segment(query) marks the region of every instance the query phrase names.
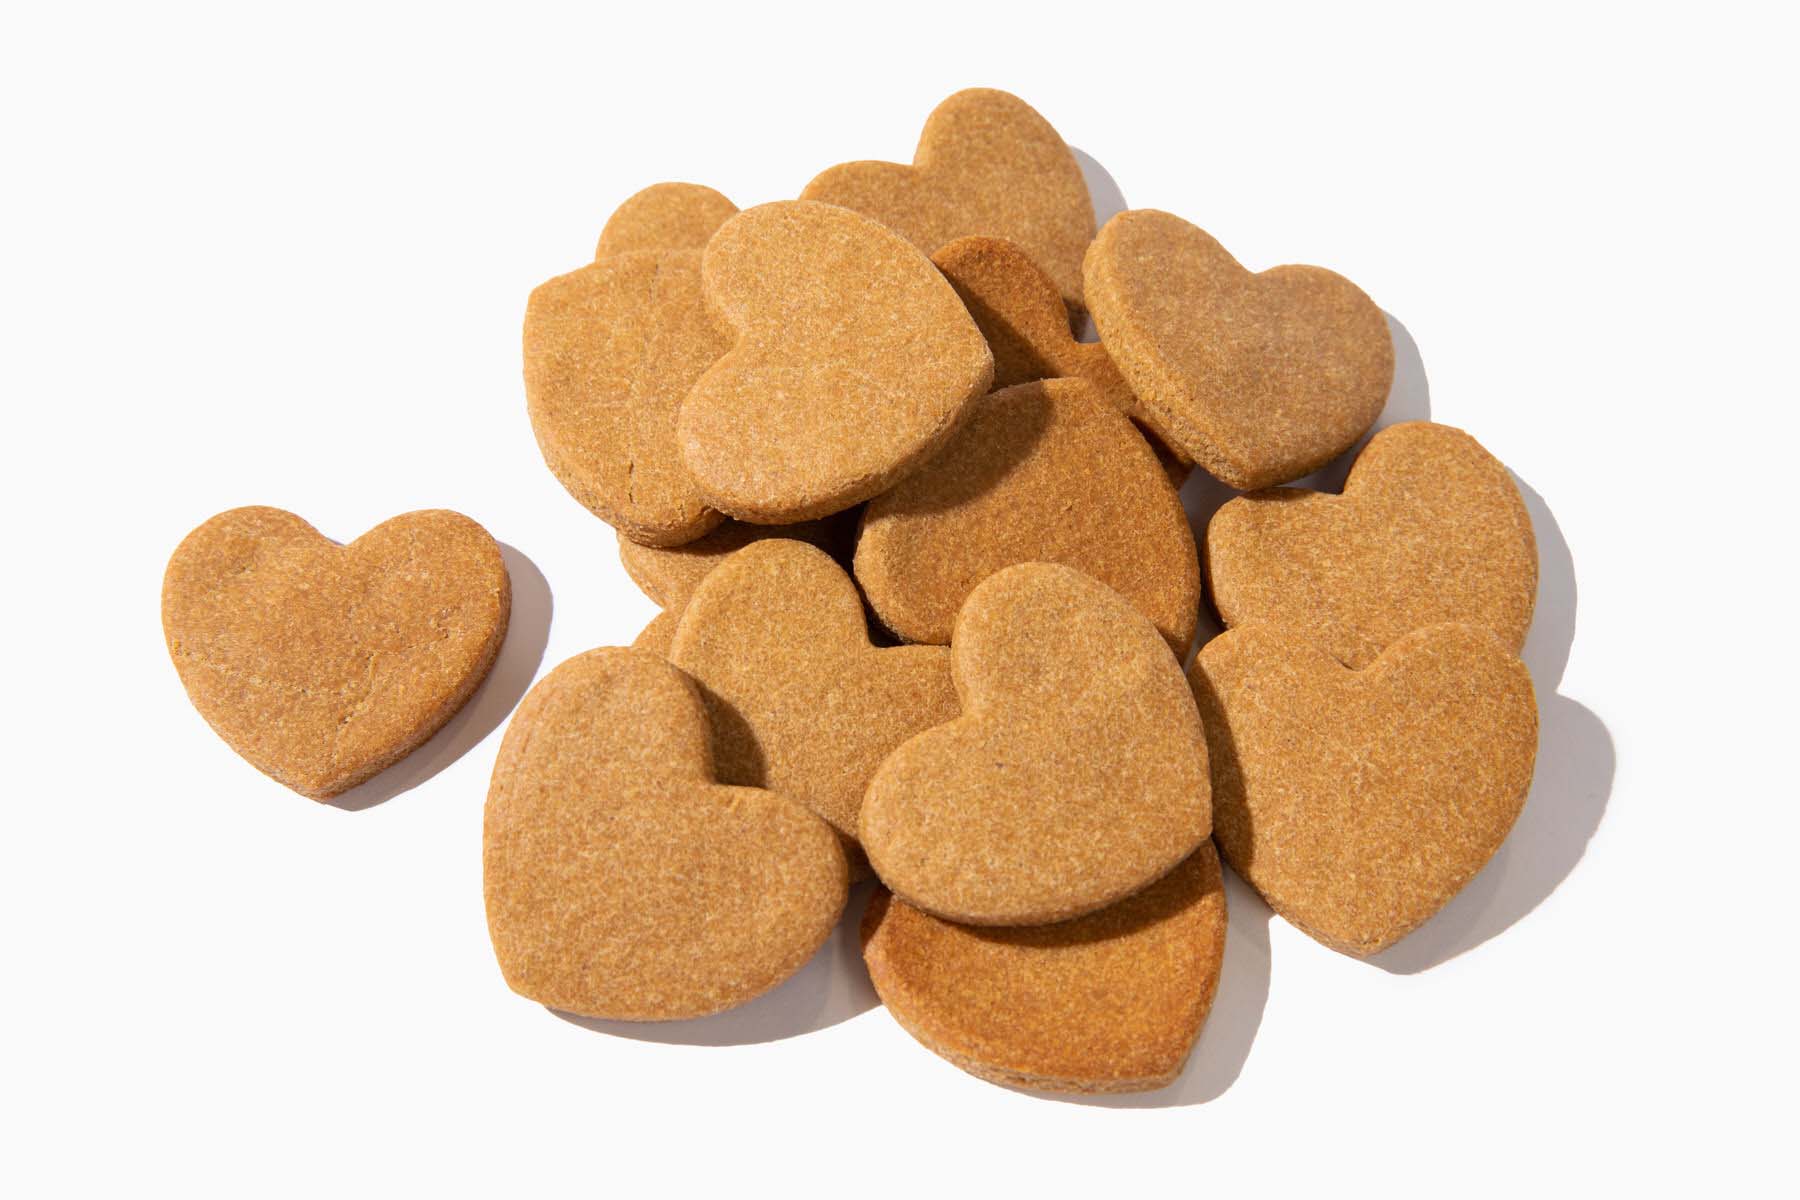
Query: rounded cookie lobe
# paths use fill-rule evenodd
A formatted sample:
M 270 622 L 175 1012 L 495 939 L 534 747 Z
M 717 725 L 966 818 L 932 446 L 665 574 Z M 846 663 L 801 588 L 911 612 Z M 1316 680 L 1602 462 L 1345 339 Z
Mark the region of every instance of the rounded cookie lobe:
M 528 413 L 545 463 L 574 498 L 631 539 L 653 545 L 677 545 L 701 536 L 722 521 L 721 514 L 709 508 L 682 463 L 676 441 L 676 412 L 685 394 L 730 344 L 708 316 L 702 296 L 699 251 L 639 251 L 611 256 L 540 285 L 529 299 L 524 331 L 525 377 Z
M 1516 652 L 1522 648 L 1532 619 L 1537 583 L 1537 556 L 1530 516 L 1507 470 L 1469 435 L 1449 426 L 1413 421 L 1378 432 L 1358 456 L 1341 496 L 1282 487 L 1241 496 L 1220 507 L 1205 532 L 1206 566 L 1213 602 L 1225 624 L 1271 623 L 1298 630 L 1352 668 L 1366 665 L 1402 636 L 1425 625 L 1455 622 L 1485 626 Z
M 487 674 L 504 639 L 510 611 L 510 583 L 499 547 L 483 528 L 465 516 L 444 510 L 423 510 L 393 518 L 341 547 L 290 512 L 250 506 L 218 514 L 190 533 L 170 558 L 162 588 L 162 619 L 170 655 L 193 705 L 226 743 L 255 767 L 304 796 L 326 800 L 374 776 L 425 742 L 461 708 Z
M 1082 255 L 1095 235 L 1095 213 L 1079 163 L 1050 123 L 1020 98 L 998 90 L 975 88 L 957 92 L 938 105 L 926 120 L 912 165 L 870 161 L 846 163 L 826 170 L 808 184 L 801 197 L 853 209 L 890 226 L 929 255 L 959 237 L 985 234 L 1015 241 L 1053 279 L 1070 311 L 1082 308 Z
M 869 780 L 888 753 L 912 735 L 955 717 L 959 712 L 948 650 L 935 646 L 875 647 L 870 640 L 860 599 L 849 577 L 827 554 L 805 543 L 771 538 L 740 550 L 707 575 L 686 604 L 668 657 L 700 685 L 712 721 L 718 776 L 724 782 L 769 787 L 808 806 L 841 834 L 856 866 L 862 864 L 856 841 L 860 809 Z
M 1112 217 L 1088 249 L 1084 263 L 1087 299 L 1103 341 L 1142 405 L 1147 422 L 1171 445 L 1233 488 L 1254 489 L 1299 478 L 1347 450 L 1376 421 L 1390 389 L 1395 366 L 1391 336 L 1383 312 L 1353 283 L 1321 267 L 1281 266 L 1253 275 L 1205 232 L 1169 213 L 1132 209 Z
M 1179 489 L 1192 467 L 1149 427 L 1149 418 L 1102 344 L 1077 341 L 1055 284 L 1017 244 L 998 237 L 970 236 L 953 240 L 934 253 L 933 260 L 963 301 L 989 345 L 995 361 L 994 388 L 1045 379 L 1076 378 L 1086 381 L 1107 401 L 1132 418 L 1151 445 L 1173 486 Z
M 661 611 L 636 635 L 629 648 L 648 652 L 667 659 L 680 618 L 680 609 Z
M 707 245 L 702 267 L 706 301 L 719 321 L 737 331 L 736 344 L 696 382 L 681 405 L 677 430 L 684 462 L 709 504 L 741 520 L 775 525 L 826 516 L 878 494 L 936 452 L 991 381 L 992 361 L 985 343 L 952 288 L 918 250 L 882 225 L 844 209 L 818 203 L 780 202 L 750 209 L 729 220 Z
M 1033 563 L 1002 569 L 976 588 L 963 605 L 952 639 L 952 665 L 964 715 L 910 739 L 888 756 L 869 785 L 861 813 L 861 842 L 882 882 L 908 902 L 947 919 L 977 925 L 1027 925 L 1063 920 L 1092 912 L 1145 887 L 1186 857 L 1211 831 L 1207 752 L 1192 695 L 1166 642 L 1146 618 L 1106 586 L 1062 565 Z
M 631 196 L 611 215 L 601 233 L 596 250 L 596 260 L 636 251 L 702 250 L 716 229 L 739 210 L 730 200 L 712 188 L 692 183 L 669 182 L 650 185 Z
M 640 651 L 606 648 L 572 658 L 536 684 L 509 724 L 494 771 L 485 813 L 483 837 L 484 891 L 491 940 L 506 982 L 520 994 L 561 1011 L 606 1019 L 663 1020 L 702 1016 L 745 1002 L 777 985 L 799 968 L 827 938 L 845 902 L 848 870 L 831 829 L 799 805 L 762 789 L 728 787 L 712 781 L 706 713 L 693 683 L 662 659 Z
M 934 459 L 868 505 L 855 555 L 855 572 L 881 622 L 907 641 L 947 644 L 959 607 L 977 585 L 1003 567 L 1024 562 L 1058 562 L 1081 571 L 1123 595 L 1154 623 L 1177 655 L 1184 657 L 1195 630 L 1199 601 L 1199 563 L 1193 535 L 1180 500 L 1148 446 L 1121 413 L 1081 379 L 1056 379 L 1004 388 L 977 401 L 971 418 Z
M 1228 631 L 1205 646 L 1189 671 L 1211 751 L 1216 839 L 1227 860 L 1284 918 L 1327 946 L 1361 957 L 1385 949 L 1430 918 L 1486 864 L 1511 830 L 1530 788 L 1537 742 L 1537 712 L 1529 672 L 1490 631 L 1471 626 L 1444 624 L 1413 631 L 1362 671 L 1350 670 L 1296 632 L 1254 624 Z
M 922 1044 L 972 1075 L 1007 1086 L 1091 1094 L 1154 1090 L 1175 1080 L 1203 1026 L 1215 996 L 1226 938 L 1227 914 L 1218 855 L 1206 841 L 1187 860 L 1145 890 L 1089 915 L 1057 924 L 984 930 L 942 920 L 882 891 L 872 897 L 862 922 L 863 956 L 883 1006 Z

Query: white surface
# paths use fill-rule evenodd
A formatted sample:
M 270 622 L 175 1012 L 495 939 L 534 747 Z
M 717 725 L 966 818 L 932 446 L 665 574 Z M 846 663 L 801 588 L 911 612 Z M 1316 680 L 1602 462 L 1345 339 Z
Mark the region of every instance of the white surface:
M 554 19 L 347 12 L 10 11 L 0 47 L 8 183 L 0 189 L 11 681 L 7 705 L 2 1192 L 38 1194 L 535 1194 L 703 1187 L 734 1195 L 765 1171 L 798 1192 L 922 1195 L 1169 1187 L 1177 1194 L 1538 1192 L 1692 1182 L 1751 1192 L 1792 1187 L 1793 1062 L 1792 485 L 1795 315 L 1792 31 L 1711 10 L 1689 22 L 1506 9 L 1481 20 L 1428 8 L 1378 21 L 1344 12 L 1194 15 L 1178 25 L 1085 12 L 1002 20 L 966 4 L 773 16 Z M 654 611 L 619 570 L 611 533 L 566 496 L 540 463 L 523 410 L 517 333 L 528 289 L 585 259 L 611 207 L 647 182 L 695 178 L 746 204 L 791 195 L 822 167 L 853 157 L 905 158 L 935 101 L 971 83 L 1026 96 L 1130 198 L 1198 221 L 1253 267 L 1317 261 L 1356 279 L 1403 327 L 1404 408 L 1472 430 L 1530 489 L 1545 582 L 1528 656 L 1544 701 L 1539 782 L 1512 843 L 1448 913 L 1375 965 L 1318 948 L 1234 885 L 1227 971 L 1213 1019 L 1182 1082 L 1135 1107 L 1056 1102 L 980 1084 L 915 1045 L 876 1007 L 844 944 L 752 1010 L 695 1027 L 591 1032 L 508 993 L 488 950 L 479 887 L 479 817 L 501 721 L 531 677 L 581 649 L 629 640 Z M 157 590 L 169 550 L 207 515 L 248 502 L 287 506 L 343 540 L 400 511 L 443 504 L 471 514 L 515 550 L 516 623 L 495 678 L 382 803 L 351 813 L 289 795 L 231 755 L 188 706 L 161 644 Z

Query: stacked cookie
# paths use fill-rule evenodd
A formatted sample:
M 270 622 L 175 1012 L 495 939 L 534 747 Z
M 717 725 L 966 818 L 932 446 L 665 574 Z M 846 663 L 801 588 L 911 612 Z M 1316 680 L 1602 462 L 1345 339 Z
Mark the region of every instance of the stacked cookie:
M 716 190 L 665 183 L 636 194 L 607 221 L 593 261 L 533 292 L 523 331 L 528 411 L 545 463 L 574 498 L 615 528 L 624 569 L 663 610 L 630 648 L 600 648 L 561 664 L 531 689 L 504 734 L 485 813 L 484 874 L 490 934 L 505 980 L 525 997 L 586 1017 L 656 1021 L 712 1014 L 769 991 L 829 937 L 858 878 L 878 881 L 861 923 L 866 963 L 887 1010 L 922 1043 L 972 1073 L 1010 1085 L 1089 1092 L 1154 1089 L 1179 1075 L 1216 994 L 1227 930 L 1220 854 L 1294 926 L 1350 955 L 1377 953 L 1431 917 L 1491 858 L 1524 804 L 1536 750 L 1536 707 L 1521 650 L 1537 584 L 1531 525 L 1508 472 L 1464 433 L 1434 424 L 1393 425 L 1366 443 L 1340 496 L 1282 487 L 1348 452 L 1377 422 L 1395 372 L 1387 319 L 1357 286 L 1315 266 L 1248 272 L 1203 230 L 1164 212 L 1128 210 L 1098 229 L 1079 165 L 1054 128 L 1015 96 L 972 89 L 930 114 L 913 164 L 853 162 L 823 172 L 796 199 L 740 210 Z M 220 607 L 274 570 L 241 519 L 171 565 L 164 617 L 183 676 L 204 712 L 242 703 L 247 673 L 278 677 L 281 643 L 247 641 Z M 1221 507 L 1197 546 L 1177 489 L 1196 468 L 1245 493 Z M 379 697 L 346 683 L 294 738 L 369 724 Z M 241 731 L 286 727 L 263 685 L 255 722 L 213 723 L 265 770 L 273 752 Z M 1188 661 L 1205 600 L 1228 629 Z M 454 642 L 466 676 L 487 620 Z M 377 576 L 370 595 L 419 572 L 413 560 Z M 1091 315 L 1099 342 L 1075 335 Z

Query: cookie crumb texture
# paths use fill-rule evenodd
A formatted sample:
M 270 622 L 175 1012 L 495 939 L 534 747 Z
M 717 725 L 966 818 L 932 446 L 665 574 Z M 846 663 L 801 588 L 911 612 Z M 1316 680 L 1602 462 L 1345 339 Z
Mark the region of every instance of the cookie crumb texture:
M 1538 580 L 1537 554 L 1530 516 L 1508 470 L 1465 432 L 1445 425 L 1413 421 L 1378 432 L 1358 456 L 1341 495 L 1286 488 L 1251 493 L 1228 502 L 1213 516 L 1205 535 L 1207 572 L 1214 604 L 1228 627 L 1257 621 L 1305 631 L 1312 640 L 1353 668 L 1366 665 L 1408 632 L 1433 623 L 1466 623 L 1487 627 L 1515 652 L 1522 649 L 1531 623 Z
M 1394 349 L 1384 313 L 1355 284 L 1324 268 L 1289 265 L 1251 274 L 1206 232 L 1171 214 L 1148 209 L 1124 211 L 1110 219 L 1085 254 L 1086 297 L 1104 343 L 1138 398 L 1145 420 L 1171 446 L 1235 489 L 1253 489 L 1298 479 L 1346 451 L 1372 426 L 1385 404 L 1394 374 Z
M 1298 634 L 1264 625 L 1235 628 L 1206 644 L 1190 670 L 1211 751 L 1216 839 L 1227 860 L 1285 919 L 1327 946 L 1363 957 L 1389 947 L 1435 914 L 1487 863 L 1507 836 L 1527 798 L 1537 750 L 1537 712 L 1531 679 L 1524 665 L 1488 629 L 1438 624 L 1410 633 L 1362 671 L 1352 671 Z
M 1200 594 L 1200 568 L 1193 534 L 1181 503 L 1150 448 L 1124 415 L 1082 379 L 1061 379 L 1011 386 L 977 400 L 969 421 L 931 462 L 868 504 L 855 556 L 855 572 L 881 622 L 908 641 L 946 645 L 962 603 L 980 582 L 1004 567 L 1023 562 L 1057 562 L 1095 578 L 1129 600 L 1156 625 L 1176 655 L 1184 658 L 1195 631 Z
M 981 925 L 1027 925 L 1069 919 L 1101 908 L 1153 882 L 1192 852 L 1212 829 L 1206 747 L 1191 692 L 1168 646 L 1150 622 L 1106 586 L 1061 565 L 1033 563 L 998 571 L 968 596 L 957 622 L 950 654 L 963 715 L 905 742 L 885 760 L 868 789 L 861 815 L 861 841 L 878 876 L 899 896 L 946 919 Z
M 911 736 L 956 717 L 959 711 L 948 649 L 940 646 L 877 647 L 871 643 L 861 600 L 848 574 L 821 549 L 795 541 L 771 538 L 736 552 L 706 576 L 684 609 L 668 658 L 699 684 L 711 718 L 718 775 L 723 782 L 771 788 L 806 805 L 839 832 L 858 875 L 865 864 L 856 837 L 865 788 L 886 755 Z
M 595 253 L 596 260 L 637 251 L 701 251 L 716 229 L 739 211 L 729 199 L 712 188 L 692 183 L 668 182 L 648 186 L 627 199 L 608 220 L 601 233 Z
M 736 331 L 735 345 L 697 381 L 681 404 L 676 432 L 687 467 L 710 505 L 743 521 L 780 525 L 829 515 L 876 495 L 934 453 L 962 421 L 970 401 L 988 390 L 993 363 L 985 342 L 950 285 L 919 250 L 885 227 L 854 212 L 824 204 L 789 201 L 754 207 L 727 221 L 707 244 L 701 269 L 706 303 L 720 325 Z
M 971 1074 L 1005 1086 L 1087 1094 L 1147 1091 L 1166 1086 L 1177 1078 L 1205 1022 L 1217 990 L 1227 931 L 1227 912 L 1218 855 L 1209 841 L 1158 882 L 1126 900 L 1069 922 L 1011 929 L 978 929 L 941 920 L 881 890 L 872 897 L 862 924 L 865 960 L 878 995 L 893 1017 L 924 1046 Z
M 494 770 L 483 827 L 484 886 L 490 937 L 504 976 L 512 990 L 557 1010 L 597 1018 L 650 1021 L 706 1016 L 752 999 L 792 975 L 825 941 L 843 908 L 847 889 L 846 861 L 830 828 L 800 805 L 774 792 L 714 783 L 706 713 L 694 683 L 665 661 L 645 652 L 607 647 L 570 659 L 534 686 L 509 725 Z
M 525 382 L 529 417 L 546 465 L 576 500 L 631 539 L 655 546 L 680 545 L 712 530 L 724 517 L 707 506 L 681 461 L 676 442 L 676 411 L 692 386 L 730 344 L 708 315 L 701 296 L 700 251 L 623 252 L 546 282 L 530 295 L 524 329 Z
M 894 229 L 929 255 L 958 237 L 973 235 L 1004 237 L 1020 245 L 1054 281 L 1070 311 L 1082 308 L 1082 255 L 1095 235 L 1095 212 L 1078 160 L 1049 122 L 1017 96 L 993 89 L 974 88 L 957 92 L 939 104 L 927 118 L 912 165 L 875 161 L 850 162 L 827 169 L 808 184 L 801 197 L 856 210 Z
M 505 637 L 510 607 L 510 584 L 499 546 L 469 518 L 442 509 L 408 513 L 383 523 L 346 546 L 336 545 L 291 512 L 250 506 L 216 515 L 188 535 L 170 558 L 162 587 L 162 618 L 169 651 L 192 704 L 227 744 L 258 769 L 304 796 L 326 800 L 376 775 L 430 738 L 466 702 L 489 670 Z

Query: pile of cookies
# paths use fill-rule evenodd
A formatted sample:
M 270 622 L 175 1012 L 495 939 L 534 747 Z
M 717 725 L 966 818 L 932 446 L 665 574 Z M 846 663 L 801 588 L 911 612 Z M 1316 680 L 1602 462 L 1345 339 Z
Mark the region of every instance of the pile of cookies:
M 549 671 L 513 714 L 494 769 L 484 823 L 484 889 L 493 948 L 511 988 L 559 1011 L 623 1021 L 702 1017 L 768 992 L 807 961 L 838 923 L 853 882 L 876 880 L 861 926 L 868 971 L 886 1008 L 922 1044 L 974 1074 L 1009 1085 L 1084 1092 L 1155 1089 L 1181 1073 L 1218 986 L 1227 929 L 1220 854 L 1289 922 L 1335 950 L 1368 956 L 1418 928 L 1480 870 L 1508 833 L 1529 791 L 1538 733 L 1531 680 L 1519 657 L 1537 589 L 1532 525 L 1509 473 L 1465 433 L 1429 423 L 1396 424 L 1366 442 L 1340 496 L 1282 486 L 1345 454 L 1375 425 L 1393 381 L 1394 349 L 1383 312 L 1349 280 L 1315 266 L 1248 272 L 1203 230 L 1161 211 L 1127 210 L 1098 228 L 1079 164 L 1051 125 L 1013 95 L 970 89 L 931 113 L 912 165 L 860 161 L 825 170 L 794 199 L 746 209 L 697 184 L 658 184 L 630 198 L 604 226 L 593 261 L 533 292 L 523 330 L 528 414 L 547 465 L 574 498 L 615 528 L 624 569 L 663 610 L 630 648 L 597 648 Z M 176 551 L 163 591 L 169 646 L 197 708 L 252 763 L 308 795 L 334 795 L 426 740 L 480 681 L 505 630 L 506 573 L 490 538 L 453 513 L 408 514 L 339 549 L 291 515 L 251 508 L 208 521 Z M 1196 544 L 1177 489 L 1198 468 L 1237 490 Z M 1227 628 L 1184 668 L 1207 601 Z

